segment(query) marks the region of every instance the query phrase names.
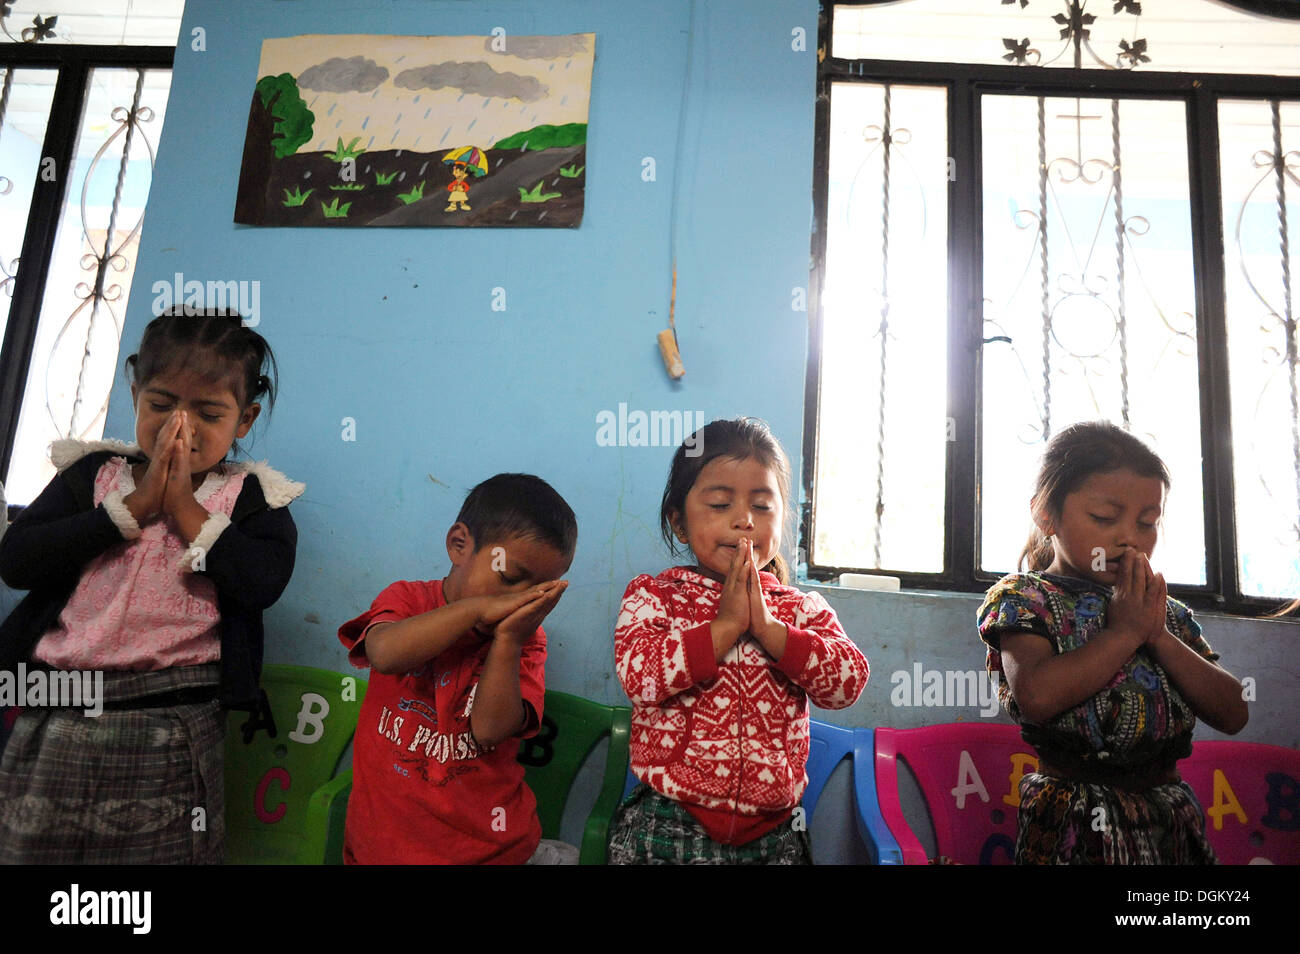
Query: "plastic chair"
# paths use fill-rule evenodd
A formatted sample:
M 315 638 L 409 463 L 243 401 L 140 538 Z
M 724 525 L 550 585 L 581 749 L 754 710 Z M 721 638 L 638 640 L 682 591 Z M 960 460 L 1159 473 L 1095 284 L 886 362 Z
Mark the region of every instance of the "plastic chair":
M 855 746 L 854 761 L 854 785 L 859 834 L 867 845 L 877 865 L 903 865 L 904 861 L 902 850 L 884 819 L 879 802 L 875 752 L 875 729 L 860 728 L 854 731 Z
M 1206 834 L 1221 864 L 1246 864 L 1255 863 L 1300 864 L 1300 751 L 1267 744 L 1229 741 L 1203 741 L 1194 743 L 1192 755 L 1178 764 L 1181 775 L 1191 786 L 1206 813 Z
M 624 787 L 620 800 L 625 800 L 641 781 L 630 771 L 630 766 L 626 775 Z
M 840 762 L 848 756 L 853 760 L 855 822 L 859 836 L 871 855 L 874 865 L 895 865 L 903 863 L 901 850 L 881 815 L 876 789 L 874 743 L 873 729 L 848 729 L 810 719 L 810 746 L 806 771 L 809 781 L 801 803 L 810 825 L 825 785 Z
M 547 691 L 545 698 L 542 726 L 537 736 L 520 743 L 518 761 L 525 766 L 525 779 L 537 800 L 537 810 L 545 838 L 558 839 L 565 804 L 582 763 L 602 738 L 608 735 L 610 740 L 599 794 L 585 824 L 580 851 L 580 864 L 604 864 L 606 860 L 608 829 L 619 802 L 628 768 L 632 710 L 625 707 L 611 707 L 559 691 Z
M 874 748 L 880 811 L 901 851 L 904 864 L 925 864 L 931 860 L 903 815 L 899 798 L 897 759 L 903 757 L 918 781 L 931 816 L 940 858 L 960 864 L 1009 864 L 1013 862 L 1019 800 L 1019 776 L 1037 770 L 1037 758 L 1014 725 L 958 723 L 903 730 L 876 728 Z
M 239 729 L 248 714 L 236 711 L 229 714 L 225 752 L 226 853 L 229 864 L 306 864 L 341 863 L 343 826 L 351 780 L 350 769 L 335 777 L 337 766 L 355 731 L 366 682 L 352 675 L 292 665 L 266 665 L 261 684 L 268 697 L 278 733 L 275 739 L 260 731 L 247 746 Z
M 813 819 L 818 801 L 827 782 L 835 769 L 844 758 L 853 756 L 855 746 L 854 731 L 814 720 L 810 720 L 810 741 L 807 761 L 805 769 L 808 781 L 801 803 L 809 823 Z

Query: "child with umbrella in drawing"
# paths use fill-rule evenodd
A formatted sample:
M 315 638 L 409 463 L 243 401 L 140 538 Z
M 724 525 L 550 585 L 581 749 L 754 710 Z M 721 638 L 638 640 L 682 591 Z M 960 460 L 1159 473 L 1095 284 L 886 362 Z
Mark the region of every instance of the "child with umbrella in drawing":
M 468 173 L 465 163 L 456 161 L 452 168 L 453 181 L 446 186 L 449 193 L 448 204 L 444 211 L 449 212 L 454 211 L 458 208 L 467 211 L 471 209 L 468 200 L 469 185 L 467 181 Z
M 468 180 L 471 173 L 477 178 L 487 174 L 487 163 L 486 154 L 476 146 L 454 148 L 444 156 L 443 163 L 451 165 L 453 180 L 446 187 L 449 194 L 447 207 L 443 211 L 450 212 L 460 209 L 466 211 L 471 209 L 468 200 L 469 187 Z

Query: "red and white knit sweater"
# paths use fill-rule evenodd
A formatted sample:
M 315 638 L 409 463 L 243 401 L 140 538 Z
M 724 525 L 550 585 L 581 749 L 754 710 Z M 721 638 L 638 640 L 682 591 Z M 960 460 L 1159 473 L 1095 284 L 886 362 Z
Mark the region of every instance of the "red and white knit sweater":
M 709 624 L 717 617 L 723 585 L 692 569 L 675 566 L 655 578 L 643 574 L 632 581 L 625 592 L 615 634 L 615 664 L 621 682 L 632 703 L 631 771 L 655 790 L 682 803 L 715 841 L 740 845 L 766 833 L 787 819 L 808 785 L 805 769 L 809 746 L 809 698 L 821 708 L 838 709 L 854 704 L 870 676 L 867 659 L 842 629 L 833 610 L 820 594 L 782 585 L 772 573 L 760 573 L 764 596 L 772 616 L 788 626 L 788 639 L 781 661 L 774 661 L 755 638 L 744 634 L 719 664 L 715 663 Z

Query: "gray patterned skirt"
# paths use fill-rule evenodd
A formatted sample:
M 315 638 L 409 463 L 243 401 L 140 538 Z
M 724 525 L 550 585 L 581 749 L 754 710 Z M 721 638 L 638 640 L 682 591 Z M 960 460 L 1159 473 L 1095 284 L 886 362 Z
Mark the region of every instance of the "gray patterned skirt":
M 28 708 L 19 715 L 0 761 L 0 864 L 118 864 L 221 863 L 224 851 L 224 805 L 223 754 L 225 719 L 213 692 L 213 699 L 154 708 L 107 708 L 97 717 L 86 716 L 80 708 Z M 192 693 L 219 681 L 218 663 L 142 673 L 104 672 L 103 698 L 107 707 L 167 693 Z

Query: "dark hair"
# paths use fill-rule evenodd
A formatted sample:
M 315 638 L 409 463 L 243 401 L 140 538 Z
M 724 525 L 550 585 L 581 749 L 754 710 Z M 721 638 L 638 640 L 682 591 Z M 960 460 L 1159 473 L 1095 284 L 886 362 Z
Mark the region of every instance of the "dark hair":
M 245 325 L 240 315 L 217 310 L 199 312 L 178 305 L 153 319 L 145 329 L 138 352 L 126 358 L 125 366 L 134 384 L 142 385 L 159 375 L 183 369 L 193 369 L 205 377 L 230 383 L 241 410 L 264 397 L 268 412 L 273 405 L 278 385 L 278 369 L 269 345 L 261 335 Z
M 1138 438 L 1110 422 L 1096 421 L 1075 424 L 1053 437 L 1044 452 L 1032 499 L 1053 519 L 1060 519 L 1066 498 L 1095 474 L 1127 469 L 1143 477 L 1160 479 L 1167 491 L 1171 483 L 1168 471 L 1160 457 Z M 1054 560 L 1054 547 L 1036 526 L 1021 553 L 1017 566 L 1023 566 L 1028 560 L 1028 569 L 1038 571 L 1045 570 Z
M 467 496 L 457 517 L 457 522 L 464 523 L 474 538 L 476 552 L 484 546 L 517 537 L 535 540 L 551 546 L 571 561 L 576 546 L 577 526 L 575 515 L 565 500 L 545 481 L 533 475 L 514 473 L 504 473 L 493 476 L 474 487 Z
M 785 515 L 782 531 L 792 526 L 793 511 L 790 505 L 791 475 L 788 458 L 766 423 L 760 419 L 747 417 L 730 420 L 715 420 L 696 432 L 677 449 L 672 460 L 667 484 L 662 498 L 660 520 L 662 536 L 673 554 L 680 553 L 671 519 L 673 513 L 684 514 L 687 495 L 706 465 L 717 458 L 740 460 L 752 459 L 775 473 Z M 766 566 L 761 568 L 773 573 L 783 583 L 789 583 L 789 570 L 779 551 Z

